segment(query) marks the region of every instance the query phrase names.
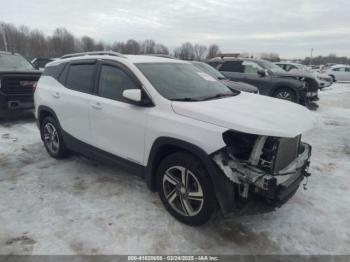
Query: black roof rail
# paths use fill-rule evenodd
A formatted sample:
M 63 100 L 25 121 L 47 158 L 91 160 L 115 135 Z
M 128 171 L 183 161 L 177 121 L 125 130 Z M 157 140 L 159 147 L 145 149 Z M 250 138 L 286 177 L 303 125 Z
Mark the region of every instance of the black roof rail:
M 90 52 L 74 53 L 65 55 L 60 58 L 61 59 L 71 58 L 76 57 L 82 56 L 95 55 L 104 55 L 115 56 L 125 58 L 127 57 L 117 52 L 109 51 L 92 51 L 94 52 Z

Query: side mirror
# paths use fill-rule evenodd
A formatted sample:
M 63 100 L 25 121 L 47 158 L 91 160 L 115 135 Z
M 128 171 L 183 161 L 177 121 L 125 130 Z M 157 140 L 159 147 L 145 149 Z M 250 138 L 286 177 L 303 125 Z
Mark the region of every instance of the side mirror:
M 131 102 L 133 104 L 140 106 L 146 107 L 150 107 L 154 106 L 154 105 L 150 98 L 140 89 L 126 89 L 128 90 L 124 90 L 122 94 L 124 98 L 125 98 Z
M 126 89 L 128 90 L 124 90 L 122 94 L 123 94 L 123 97 L 134 102 L 139 103 L 142 101 L 142 94 L 140 89 Z
M 257 74 L 261 77 L 265 77 L 267 74 L 265 70 L 261 69 L 260 68 L 257 72 Z

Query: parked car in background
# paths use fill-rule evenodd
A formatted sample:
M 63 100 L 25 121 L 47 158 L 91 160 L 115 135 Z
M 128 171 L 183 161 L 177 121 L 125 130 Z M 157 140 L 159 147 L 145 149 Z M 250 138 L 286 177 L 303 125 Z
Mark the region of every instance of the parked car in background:
M 301 142 L 301 134 L 314 126 L 314 118 L 308 110 L 294 103 L 243 92 L 233 92 L 221 82 L 209 78 L 189 62 L 161 57 L 133 55 L 127 56 L 112 52 L 93 52 L 65 56 L 46 67 L 35 92 L 36 117 L 43 142 L 48 153 L 55 158 L 67 157 L 71 150 L 93 158 L 120 164 L 144 176 L 148 186 L 153 191 L 157 191 L 167 211 L 183 223 L 196 226 L 207 222 L 218 207 L 226 214 L 232 211 L 245 209 L 258 198 L 257 204 L 275 207 L 281 206 L 295 194 L 304 178 L 309 176 L 308 169 L 312 146 Z
M 332 63 L 328 63 L 324 65 L 323 65 L 321 70 L 324 71 L 338 64 Z
M 55 60 L 54 58 L 34 58 L 31 62 L 34 67 L 39 70 L 43 70 L 45 68 L 46 64 L 47 64 Z
M 323 72 L 323 73 L 328 75 L 332 78 L 334 82 L 337 81 L 350 81 L 350 66 L 348 65 L 336 65 L 324 71 Z
M 218 57 L 207 61 L 207 63 L 221 72 L 227 78 L 234 81 L 240 81 L 254 85 L 259 89 L 260 94 L 286 100 L 304 105 L 311 109 L 319 107 L 315 104 L 310 101 L 317 100 L 318 88 L 317 82 L 312 79 L 308 79 L 304 74 L 294 73 L 288 73 L 278 66 L 268 61 L 257 59 L 222 57 Z
M 333 83 L 333 79 L 329 75 L 322 73 L 314 71 L 313 71 L 304 65 L 296 63 L 288 62 L 276 62 L 278 63 L 274 63 L 279 66 L 283 69 L 288 72 L 292 72 L 299 73 L 307 75 L 309 79 L 313 79 L 317 82 L 320 89 L 331 86 Z
M 17 53 L 3 52 L 0 51 L 0 116 L 5 117 L 9 114 L 17 112 L 17 113 L 21 110 L 30 109 L 34 108 L 33 93 L 41 73 L 37 70 L 23 57 Z
M 231 89 L 237 91 L 241 91 L 258 94 L 259 92 L 258 88 L 252 85 L 246 83 L 233 81 L 228 79 L 222 74 L 220 72 L 209 65 L 205 63 L 197 61 L 192 61 L 191 63 L 196 67 L 202 71 L 206 73 L 215 79 L 219 81 L 220 81 Z
M 320 72 L 323 66 L 321 65 L 310 65 L 306 67 L 311 71 L 316 72 Z

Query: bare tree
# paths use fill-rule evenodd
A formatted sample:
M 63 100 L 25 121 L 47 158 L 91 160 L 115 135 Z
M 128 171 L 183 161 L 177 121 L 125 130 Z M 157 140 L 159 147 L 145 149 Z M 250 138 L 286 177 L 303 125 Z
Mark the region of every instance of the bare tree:
M 323 65 L 328 63 L 345 64 L 350 64 L 350 58 L 344 57 L 345 56 L 339 57 L 334 54 L 330 54 L 326 56 L 318 56 L 314 57 L 311 59 L 310 57 L 306 57 L 302 62 L 302 63 L 307 65 L 311 64 L 316 65 Z
M 52 37 L 49 40 L 49 42 L 50 52 L 52 56 L 57 57 L 62 56 L 62 55 L 75 52 L 76 48 L 75 47 L 75 41 L 74 36 L 70 33 L 64 28 L 57 28 L 54 32 Z
M 218 45 L 214 44 L 210 45 L 208 50 L 207 59 L 213 58 L 218 56 L 220 53 L 221 52 Z
M 141 53 L 144 54 L 154 54 L 155 52 L 155 48 L 156 44 L 154 40 L 145 40 L 141 45 Z
M 279 55 L 276 53 L 261 53 L 260 56 L 261 59 L 263 59 L 273 62 L 279 62 L 280 60 Z
M 112 44 L 106 44 L 100 41 L 99 42 L 88 36 L 84 36 L 80 38 L 76 37 L 64 28 L 57 28 L 51 36 L 46 36 L 38 30 L 33 30 L 25 26 L 15 26 L 11 24 L 0 22 L 3 26 L 3 32 L 6 37 L 8 49 L 11 51 L 17 52 L 23 55 L 28 59 L 32 59 L 36 57 L 59 57 L 65 54 L 69 53 L 90 51 L 111 50 L 126 54 L 169 54 L 169 50 L 166 46 L 151 39 L 143 41 L 138 41 L 131 39 L 125 42 L 121 41 L 117 41 Z M 189 60 L 202 60 L 205 58 L 207 47 L 199 44 L 194 45 L 189 42 L 185 42 L 179 47 L 175 49 L 175 56 L 182 59 Z M 215 56 L 220 52 L 218 45 L 212 45 L 209 49 L 208 56 Z M 0 41 L 0 51 L 5 49 L 4 41 Z
M 125 49 L 125 44 L 122 42 L 114 42 L 111 49 L 113 49 L 111 50 L 117 52 L 121 53 L 124 53 Z
M 176 48 L 175 51 L 174 56 L 181 59 L 186 60 L 194 60 L 195 58 L 194 48 L 192 44 L 189 42 L 185 42 L 187 43 L 183 43 L 181 47 Z
M 155 47 L 155 54 L 160 54 L 169 55 L 169 51 L 167 47 L 162 44 L 156 44 Z
M 126 43 L 124 47 L 124 53 L 129 54 L 140 54 L 141 50 L 140 44 L 135 40 L 133 39 L 129 39 Z
M 94 39 L 90 38 L 92 37 L 87 36 L 83 36 L 81 39 L 81 45 L 82 49 L 84 52 L 93 51 L 95 50 L 95 43 Z
M 195 59 L 201 61 L 199 60 L 203 60 L 205 58 L 205 54 L 207 50 L 207 47 L 203 45 L 197 44 L 195 44 L 194 47 L 194 51 Z

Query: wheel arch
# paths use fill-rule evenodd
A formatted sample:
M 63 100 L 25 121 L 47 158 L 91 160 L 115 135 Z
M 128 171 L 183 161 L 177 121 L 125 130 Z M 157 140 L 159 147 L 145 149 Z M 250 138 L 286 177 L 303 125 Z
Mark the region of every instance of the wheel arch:
M 191 154 L 199 160 L 204 166 L 209 174 L 209 178 L 213 184 L 215 191 L 216 198 L 224 214 L 230 212 L 234 206 L 234 189 L 233 185 L 224 174 L 220 171 L 211 158 L 204 150 L 197 146 L 188 142 L 174 138 L 168 137 L 160 137 L 153 143 L 145 170 L 145 179 L 148 187 L 151 191 L 156 192 L 157 184 L 156 186 L 157 176 L 157 169 L 162 159 L 170 154 L 180 151 L 184 151 Z
M 298 90 L 294 87 L 290 85 L 284 84 L 281 84 L 277 85 L 273 88 L 270 91 L 269 96 L 273 97 L 276 92 L 280 89 L 287 88 L 285 89 L 289 89 L 295 94 L 297 102 L 299 102 L 300 98 L 300 91 Z
M 38 109 L 37 122 L 38 127 L 40 130 L 41 124 L 42 122 L 45 117 L 50 116 L 54 118 L 59 126 L 60 126 L 60 124 L 57 116 L 55 112 L 49 107 L 41 105 Z M 43 137 L 40 138 L 43 139 Z

